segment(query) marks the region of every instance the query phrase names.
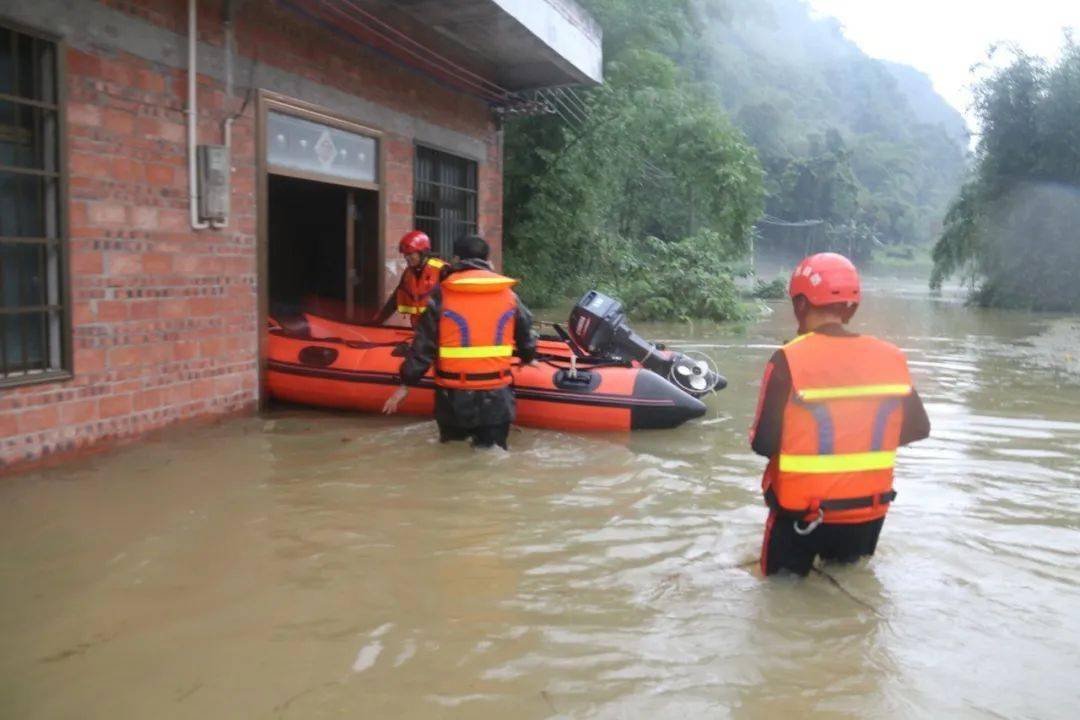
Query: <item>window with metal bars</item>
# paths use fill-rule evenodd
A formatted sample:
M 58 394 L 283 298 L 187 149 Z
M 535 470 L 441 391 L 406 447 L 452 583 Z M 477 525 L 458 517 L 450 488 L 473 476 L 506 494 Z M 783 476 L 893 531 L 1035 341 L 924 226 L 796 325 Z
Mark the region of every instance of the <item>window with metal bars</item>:
M 430 236 L 434 252 L 445 258 L 452 257 L 453 242 L 460 236 L 477 233 L 477 162 L 422 146 L 417 145 L 415 154 L 414 211 L 414 226 Z
M 63 200 L 61 142 L 60 57 L 56 42 L 0 25 L 0 386 L 48 380 L 66 375 L 69 368 L 69 328 L 65 304 L 65 240 L 62 228 Z

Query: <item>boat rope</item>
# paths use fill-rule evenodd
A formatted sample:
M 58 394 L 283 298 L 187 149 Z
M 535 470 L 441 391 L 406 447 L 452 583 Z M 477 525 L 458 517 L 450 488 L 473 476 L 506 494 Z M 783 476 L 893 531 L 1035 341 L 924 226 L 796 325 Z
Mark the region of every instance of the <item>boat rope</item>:
M 884 619 L 884 616 L 879 612 L 877 608 L 867 601 L 859 597 L 841 584 L 838 579 L 826 571 L 820 568 L 812 568 L 814 572 L 824 577 L 837 589 L 844 595 L 857 604 L 873 613 L 880 618 Z

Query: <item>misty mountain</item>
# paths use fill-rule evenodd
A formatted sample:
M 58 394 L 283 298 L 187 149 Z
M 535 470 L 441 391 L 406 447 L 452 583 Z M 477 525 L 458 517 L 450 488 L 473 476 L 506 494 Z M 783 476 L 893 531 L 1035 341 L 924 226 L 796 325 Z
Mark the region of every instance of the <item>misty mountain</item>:
M 944 100 L 934 89 L 930 78 L 924 73 L 908 65 L 886 61 L 879 61 L 890 73 L 919 121 L 926 124 L 942 126 L 953 140 L 963 147 L 967 147 L 970 137 L 970 131 L 960 111 Z
M 836 225 L 858 223 L 880 242 L 923 243 L 937 236 L 948 201 L 960 184 L 966 165 L 967 129 L 961 114 L 934 91 L 927 77 L 913 68 L 872 59 L 845 35 L 837 19 L 816 14 L 801 0 L 724 0 L 724 13 L 700 16 L 704 29 L 695 43 L 683 47 L 680 61 L 725 108 L 757 149 L 767 173 L 768 212 L 792 219 L 823 218 Z M 829 174 L 836 187 L 824 192 L 825 200 L 796 196 L 800 191 L 826 183 L 823 173 Z M 800 235 L 789 240 L 809 246 Z

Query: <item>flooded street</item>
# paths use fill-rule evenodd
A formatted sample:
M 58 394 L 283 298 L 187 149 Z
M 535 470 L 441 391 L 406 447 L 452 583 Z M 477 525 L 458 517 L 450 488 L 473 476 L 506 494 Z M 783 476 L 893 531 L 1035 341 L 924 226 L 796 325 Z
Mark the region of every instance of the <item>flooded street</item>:
M 711 353 L 731 383 L 709 402 L 709 417 L 678 429 L 621 436 L 583 436 L 527 429 L 511 434 L 511 454 L 437 444 L 434 423 L 292 410 L 182 431 L 63 467 L 0 480 L 0 718 L 438 718 L 628 718 L 813 716 L 1071 718 L 1080 702 L 1080 343 L 1073 320 L 975 309 L 880 283 L 870 287 L 855 326 L 903 346 L 934 425 L 931 439 L 900 452 L 895 504 L 872 561 L 797 578 L 762 579 L 756 567 L 765 515 L 758 481 L 765 462 L 750 453 L 746 437 L 764 361 L 792 332 L 787 308 L 741 332 L 729 328 L 636 325 L 640 334 Z

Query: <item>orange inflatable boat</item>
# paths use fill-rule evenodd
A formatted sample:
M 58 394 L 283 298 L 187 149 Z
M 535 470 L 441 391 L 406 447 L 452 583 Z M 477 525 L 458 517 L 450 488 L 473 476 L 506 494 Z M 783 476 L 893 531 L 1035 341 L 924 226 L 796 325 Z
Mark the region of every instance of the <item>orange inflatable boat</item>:
M 704 414 L 706 406 L 692 394 L 700 387 L 687 385 L 686 389 L 635 360 L 611 354 L 599 355 L 587 352 L 560 328 L 565 338 L 543 337 L 538 344 L 538 363 L 513 366 L 513 385 L 517 403 L 517 425 L 578 431 L 621 431 L 651 428 L 671 428 Z M 270 320 L 266 379 L 270 396 L 282 401 L 323 407 L 377 413 L 400 383 L 398 373 L 404 352 L 413 335 L 411 329 L 344 323 L 305 313 L 278 313 Z M 399 412 L 422 416 L 434 415 L 434 383 L 430 371 L 404 401 Z M 703 372 L 688 362 L 689 370 L 676 364 L 672 374 L 678 378 Z M 651 347 L 656 357 L 686 357 Z M 708 391 L 714 389 L 723 378 L 710 378 Z

